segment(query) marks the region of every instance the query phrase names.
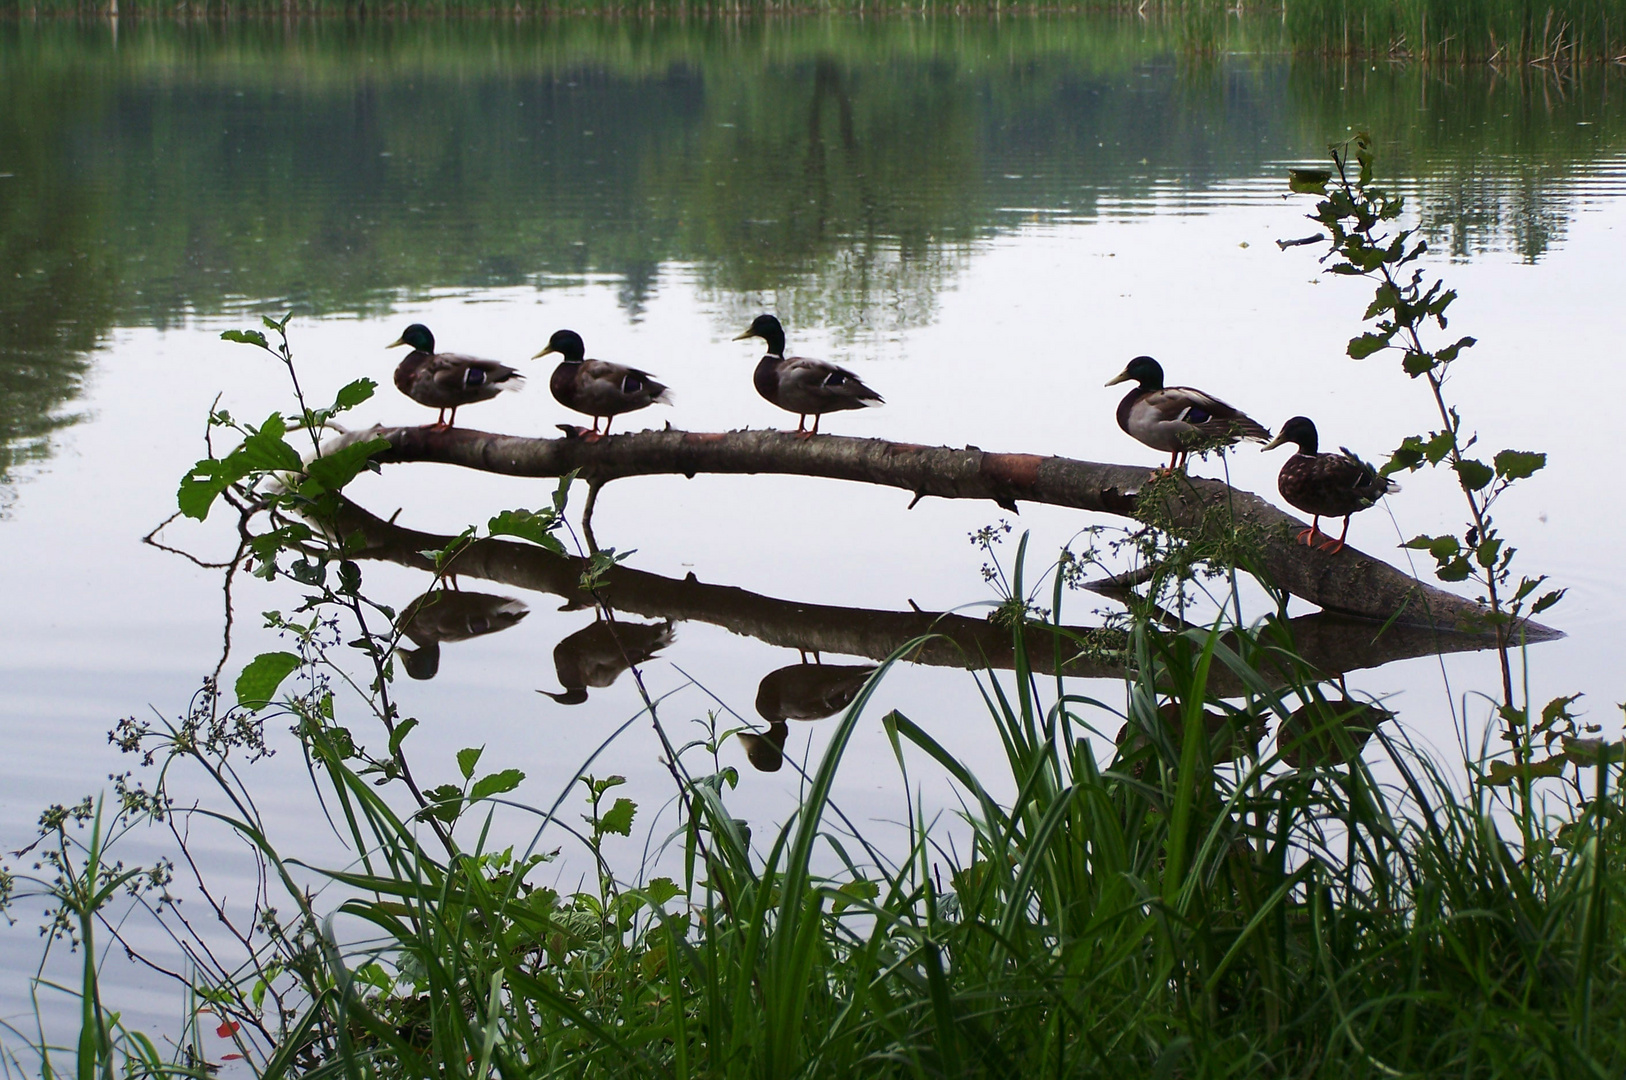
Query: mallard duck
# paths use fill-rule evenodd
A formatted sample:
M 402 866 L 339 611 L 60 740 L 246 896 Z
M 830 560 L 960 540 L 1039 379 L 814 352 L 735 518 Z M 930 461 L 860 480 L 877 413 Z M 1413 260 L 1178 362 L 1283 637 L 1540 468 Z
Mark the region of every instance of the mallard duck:
M 737 733 L 737 737 L 744 748 L 749 762 L 757 771 L 776 772 L 783 766 L 783 748 L 788 737 L 788 726 L 783 722 L 772 722 L 766 732 L 741 731 Z
M 1349 758 L 1336 729 L 1341 728 L 1348 737 L 1350 748 L 1358 755 L 1381 723 L 1393 719 L 1394 713 L 1374 703 L 1356 701 L 1346 697 L 1331 702 L 1317 697 L 1295 710 L 1278 728 L 1276 742 L 1281 759 L 1291 767 L 1344 764 Z
M 755 705 L 759 715 L 771 722 L 790 720 L 808 721 L 822 719 L 845 709 L 856 697 L 876 669 L 873 665 L 826 665 L 819 663 L 799 663 L 777 669 L 765 675 L 759 684 Z
M 1227 446 L 1244 439 L 1268 441 L 1271 432 L 1230 405 L 1202 391 L 1187 387 L 1165 387 L 1162 366 L 1150 356 L 1139 356 L 1131 360 L 1124 371 L 1105 385 L 1110 386 L 1132 379 L 1139 384 L 1119 403 L 1116 415 L 1119 427 L 1145 445 L 1172 454 L 1167 471 L 1183 469 L 1189 452 Z
M 537 691 L 564 705 L 580 704 L 587 700 L 587 688 L 603 688 L 611 686 L 620 674 L 635 664 L 644 662 L 672 643 L 675 637 L 672 621 L 646 624 L 596 619 L 593 623 L 567 636 L 556 645 L 553 656 L 557 676 L 563 688 L 563 693 Z
M 434 428 L 446 429 L 454 425 L 456 409 L 463 405 L 488 400 L 507 388 L 504 384 L 524 378 L 519 371 L 496 361 L 449 353 L 436 353 L 434 336 L 424 324 L 415 323 L 408 326 L 398 339 L 386 347 L 409 345 L 413 349 L 396 368 L 393 378 L 397 389 L 417 402 L 441 410 Z M 449 408 L 451 417 L 445 415 Z
M 855 373 L 825 361 L 785 355 L 785 335 L 779 320 L 770 313 L 757 317 L 746 331 L 737 336 L 736 341 L 758 336 L 767 343 L 767 351 L 755 369 L 753 380 L 756 390 L 770 403 L 799 415 L 797 434 L 809 439 L 818 432 L 819 418 L 825 413 L 883 405 L 882 397 L 863 383 Z M 815 416 L 812 430 L 804 430 L 807 415 Z
M 1230 715 L 1204 707 L 1203 716 L 1210 743 L 1211 763 L 1218 764 L 1233 761 L 1244 753 L 1255 751 L 1263 732 L 1258 723 L 1250 723 L 1242 715 Z M 1159 705 L 1158 714 L 1178 757 L 1184 736 L 1184 711 L 1181 703 L 1171 700 Z M 1126 758 L 1138 755 L 1150 742 L 1147 734 L 1136 722 L 1126 722 L 1119 730 L 1115 740 L 1121 755 Z M 1132 775 L 1140 776 L 1142 763 L 1137 762 L 1132 768 Z
M 1378 470 L 1344 447 L 1339 454 L 1318 453 L 1318 434 L 1313 422 L 1304 416 L 1295 416 L 1284 424 L 1279 435 L 1263 449 L 1269 450 L 1287 443 L 1296 443 L 1299 451 L 1285 462 L 1278 475 L 1278 489 L 1285 500 L 1296 508 L 1314 515 L 1312 525 L 1298 534 L 1298 541 L 1307 545 L 1315 544 L 1320 516 L 1342 516 L 1345 523 L 1339 537 L 1317 545 L 1318 549 L 1334 553 L 1342 549 L 1352 514 L 1369 507 L 1386 494 L 1400 491 L 1398 483 L 1379 475 Z
M 527 605 L 518 599 L 491 594 L 440 589 L 432 589 L 407 604 L 396 621 L 403 635 L 420 647 L 414 650 L 401 648 L 397 651 L 410 678 L 422 680 L 433 678 L 438 671 L 441 643 L 460 641 L 505 630 L 525 618 L 529 612 Z
M 582 338 L 572 330 L 559 330 L 552 335 L 546 348 L 537 354 L 533 359 L 556 353 L 564 357 L 550 378 L 550 389 L 555 399 L 566 407 L 593 417 L 593 429 L 584 438 L 594 441 L 609 433 L 609 426 L 615 415 L 644 408 L 655 403 L 671 405 L 672 398 L 668 388 L 655 380 L 646 372 L 614 363 L 585 358 L 585 347 Z M 597 431 L 600 417 L 605 419 L 604 433 Z

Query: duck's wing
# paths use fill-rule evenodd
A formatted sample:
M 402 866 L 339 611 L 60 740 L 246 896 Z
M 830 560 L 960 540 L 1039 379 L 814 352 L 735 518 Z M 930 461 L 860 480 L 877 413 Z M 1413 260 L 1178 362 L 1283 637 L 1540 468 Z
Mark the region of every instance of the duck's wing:
M 1390 478 L 1382 476 L 1376 467 L 1362 459 L 1347 447 L 1340 447 L 1341 457 L 1351 463 L 1359 473 L 1351 472 L 1351 485 L 1358 492 L 1374 501 L 1386 494 L 1397 493 L 1401 490 L 1399 483 Z
M 1176 386 L 1149 392 L 1137 401 L 1136 410 L 1145 412 L 1149 422 L 1179 426 L 1192 447 L 1207 445 L 1227 445 L 1245 439 L 1263 442 L 1270 440 L 1270 431 L 1234 407 L 1213 396 L 1195 388 Z
M 672 404 L 672 396 L 668 388 L 645 371 L 606 361 L 589 360 L 582 364 L 574 382 L 579 408 L 596 415 L 610 415 L 642 408 L 654 403 Z
M 803 413 L 814 413 L 883 405 L 883 398 L 851 371 L 825 361 L 800 357 L 788 357 L 777 365 L 779 404 L 788 410 Z
M 427 378 L 440 390 L 447 393 L 476 392 L 488 397 L 497 394 L 502 383 L 524 378 L 521 372 L 497 361 L 451 353 L 438 353 L 420 369 L 420 379 Z

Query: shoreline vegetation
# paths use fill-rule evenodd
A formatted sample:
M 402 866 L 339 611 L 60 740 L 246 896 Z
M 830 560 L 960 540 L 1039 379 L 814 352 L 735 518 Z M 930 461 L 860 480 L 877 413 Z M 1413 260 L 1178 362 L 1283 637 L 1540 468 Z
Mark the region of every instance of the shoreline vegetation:
M 1626 64 L 1626 0 L 1478 0 L 1451 4 L 1436 0 L 1281 0 L 1271 3 L 1225 0 L 1147 0 L 1139 4 L 1110 0 L 1083 3 L 1009 2 L 1002 0 L 593 0 L 233 0 L 0 0 L 0 20 L 58 19 L 171 20 L 190 22 L 340 18 L 349 21 L 408 21 L 424 19 L 690 19 L 978 17 L 1088 17 L 1137 23 L 1175 33 L 1182 51 L 1200 54 L 1243 50 L 1335 59 L 1434 64 L 1526 65 L 1556 67 L 1596 63 Z

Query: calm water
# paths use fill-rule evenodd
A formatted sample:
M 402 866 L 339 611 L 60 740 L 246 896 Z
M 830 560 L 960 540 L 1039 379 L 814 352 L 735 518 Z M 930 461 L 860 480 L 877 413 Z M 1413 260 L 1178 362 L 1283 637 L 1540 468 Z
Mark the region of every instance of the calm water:
M 220 655 L 220 575 L 138 542 L 172 510 L 176 480 L 202 452 L 203 419 L 213 399 L 245 418 L 287 406 L 281 373 L 218 333 L 288 309 L 305 385 L 317 399 L 364 373 L 386 383 L 358 421 L 423 422 L 425 411 L 388 389 L 389 342 L 411 320 L 431 324 L 443 347 L 525 364 L 557 327 L 578 329 L 594 354 L 650 367 L 677 389 L 678 407 L 629 418 L 704 430 L 787 425 L 749 385 L 757 348 L 730 340 L 761 309 L 780 313 L 796 350 L 850 364 L 888 397 L 885 409 L 830 417 L 833 432 L 1151 464 L 1154 456 L 1118 432 L 1104 381 L 1140 352 L 1274 425 L 1297 411 L 1315 415 L 1326 439 L 1377 456 L 1429 423 L 1428 400 L 1391 365 L 1342 357 L 1367 298 L 1358 286 L 1319 278 L 1313 254 L 1271 242 L 1305 233 L 1304 202 L 1281 197 L 1286 165 L 1320 157 L 1328 140 L 1366 128 L 1462 295 L 1452 326 L 1481 338 L 1453 389 L 1489 444 L 1549 451 L 1552 468 L 1507 500 L 1502 518 L 1526 560 L 1573 590 L 1551 619 L 1572 636 L 1532 652 L 1532 696 L 1584 691 L 1592 720 L 1614 724 L 1621 589 L 1613 562 L 1626 512 L 1606 472 L 1612 416 L 1585 419 L 1626 382 L 1619 360 L 1626 141 L 1620 78 L 1308 65 L 1243 52 L 1195 62 L 1149 23 L 1034 20 L 967 21 L 158 26 L 0 25 L 0 597 L 0 847 L 26 844 L 41 806 L 100 790 L 122 761 L 104 737 L 121 715 L 178 712 Z M 623 480 L 603 492 L 595 532 L 645 574 L 626 618 L 649 626 L 647 678 L 676 730 L 709 712 L 757 720 L 759 682 L 816 641 L 836 665 L 884 652 L 914 604 L 934 612 L 990 599 L 968 532 L 1009 515 L 992 506 L 908 500 L 899 492 L 789 477 Z M 549 590 L 465 580 L 465 589 L 505 597 L 510 629 L 444 646 L 435 678 L 397 684 L 406 713 L 424 718 L 412 753 L 431 783 L 450 777 L 454 749 L 485 744 L 529 774 L 519 796 L 543 806 L 639 703 L 630 679 L 594 671 L 593 616 Z M 400 465 L 352 489 L 365 507 L 413 529 L 450 533 L 507 507 L 543 504 L 552 485 Z M 1363 692 L 1389 694 L 1415 737 L 1454 753 L 1453 709 L 1479 740 L 1489 659 L 1407 660 L 1351 678 Z M 926 664 L 898 669 L 882 687 L 874 716 L 897 707 L 972 759 L 997 761 L 998 748 L 968 674 Z M 876 721 L 862 725 L 837 798 L 849 818 L 885 834 L 905 813 L 890 749 Z M 1454 527 L 1457 507 L 1447 486 L 1422 476 L 1352 528 L 1352 543 L 1398 560 L 1397 539 Z M 287 827 L 282 842 L 336 859 L 289 738 L 278 732 L 279 756 L 256 767 L 261 805 Z M 622 854 L 635 869 L 670 788 L 647 725 L 633 725 L 592 768 L 626 775 L 644 811 Z M 486 430 L 543 435 L 569 416 L 548 397 L 539 363 L 529 387 L 459 417 Z M 735 742 L 722 757 L 746 772 L 733 802 L 741 816 L 769 827 L 797 802 L 796 772 L 753 773 Z M 27 913 L 0 941 L 0 1015 L 21 1018 L 38 941 Z M 233 666 L 269 643 L 253 613 L 293 603 L 294 592 L 256 582 L 239 587 Z M 135 990 L 169 985 L 115 961 L 107 974 L 131 1021 L 165 1024 L 175 1008 Z M 1017 520 L 1043 561 L 1091 520 L 1027 506 Z M 427 574 L 369 563 L 369 592 L 400 607 L 428 586 Z M 230 552 L 230 531 L 217 519 L 163 534 L 204 559 Z M 1238 485 L 1271 492 L 1280 462 L 1248 451 L 1231 463 Z M 246 900 L 247 852 L 206 838 L 200 846 Z M 817 759 L 820 726 L 791 724 L 786 756 Z M 1078 594 L 1066 616 L 1083 623 L 1103 601 Z M 1116 683 L 1096 679 L 1077 690 L 1118 701 Z

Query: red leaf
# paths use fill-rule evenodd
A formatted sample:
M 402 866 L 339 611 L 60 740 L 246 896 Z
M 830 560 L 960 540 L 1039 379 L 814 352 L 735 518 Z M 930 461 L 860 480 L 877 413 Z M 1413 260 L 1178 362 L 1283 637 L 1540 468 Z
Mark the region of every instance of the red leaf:
M 234 1021 L 226 1020 L 217 1028 L 217 1035 L 222 1038 L 229 1038 L 236 1034 L 240 1029 L 240 1024 Z
M 246 1060 L 243 1054 L 231 1053 L 222 1056 L 221 1061 Z

